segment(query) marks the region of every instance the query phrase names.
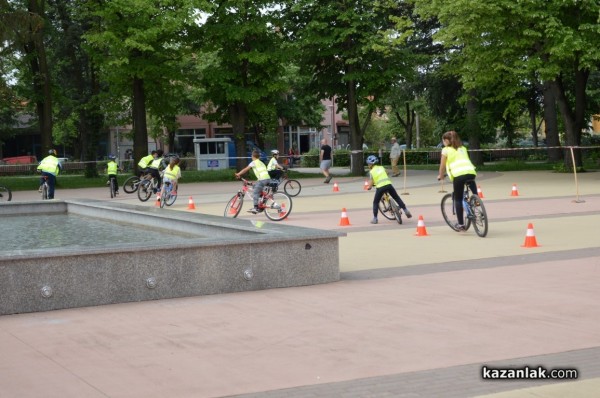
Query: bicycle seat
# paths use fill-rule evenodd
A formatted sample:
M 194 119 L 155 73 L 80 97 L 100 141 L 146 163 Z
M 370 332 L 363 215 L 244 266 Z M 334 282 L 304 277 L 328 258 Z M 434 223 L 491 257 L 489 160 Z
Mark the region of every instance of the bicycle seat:
M 279 180 L 272 179 L 268 184 L 267 182 L 267 186 L 275 188 L 279 186 Z

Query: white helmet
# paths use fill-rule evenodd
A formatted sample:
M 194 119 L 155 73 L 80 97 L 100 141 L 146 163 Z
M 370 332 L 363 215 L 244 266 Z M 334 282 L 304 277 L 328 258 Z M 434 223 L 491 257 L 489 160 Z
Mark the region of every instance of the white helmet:
M 279 151 L 276 149 L 272 150 L 271 149 L 271 154 L 274 155 L 279 155 Z

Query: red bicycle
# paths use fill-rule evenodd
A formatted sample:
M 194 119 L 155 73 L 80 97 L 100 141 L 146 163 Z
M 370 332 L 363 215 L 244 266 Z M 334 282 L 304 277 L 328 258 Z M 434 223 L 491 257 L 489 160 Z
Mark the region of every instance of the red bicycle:
M 266 217 L 273 221 L 280 221 L 288 217 L 292 209 L 292 201 L 289 195 L 281 192 L 275 192 L 274 189 L 278 184 L 274 183 L 270 183 L 263 189 L 258 205 L 260 211 L 265 213 Z M 224 212 L 224 217 L 236 218 L 242 209 L 245 196 L 250 200 L 253 200 L 251 193 L 248 189 L 253 186 L 252 182 L 242 178 L 243 186 L 228 202 Z

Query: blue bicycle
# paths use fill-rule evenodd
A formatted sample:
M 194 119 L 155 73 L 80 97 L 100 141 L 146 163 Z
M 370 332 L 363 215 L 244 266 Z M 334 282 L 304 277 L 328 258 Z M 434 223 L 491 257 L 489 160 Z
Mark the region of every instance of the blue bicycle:
M 177 198 L 177 192 L 173 190 L 173 184 L 169 181 L 164 181 L 161 189 L 160 196 L 160 208 L 164 208 L 165 205 L 170 206 L 174 204 Z

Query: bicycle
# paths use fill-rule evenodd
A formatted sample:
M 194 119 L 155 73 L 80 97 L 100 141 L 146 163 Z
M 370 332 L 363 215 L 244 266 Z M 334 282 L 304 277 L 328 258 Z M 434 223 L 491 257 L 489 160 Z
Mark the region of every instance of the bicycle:
M 0 186 L 0 202 L 5 201 L 11 201 L 12 197 L 12 193 L 10 189 L 8 187 Z
M 288 217 L 292 209 L 292 201 L 289 195 L 281 192 L 275 192 L 276 183 L 269 183 L 261 193 L 261 197 L 258 206 L 261 212 L 264 212 L 267 218 L 273 221 L 280 221 Z M 243 184 L 242 188 L 230 199 L 225 208 L 224 215 L 226 217 L 236 218 L 241 211 L 245 197 L 248 197 L 249 200 L 254 200 L 248 188 L 253 186 L 252 182 L 242 178 Z
M 177 198 L 177 192 L 173 190 L 173 184 L 169 181 L 164 181 L 161 189 L 160 196 L 160 208 L 164 208 L 165 205 L 169 206 L 173 205 Z
M 145 202 L 149 200 L 153 193 L 157 192 L 158 181 L 148 173 L 141 178 L 137 192 L 138 192 L 138 197 L 140 201 Z
M 402 224 L 402 214 L 399 206 L 396 202 L 391 196 L 388 192 L 385 192 L 382 197 L 378 205 L 380 213 L 386 218 L 390 220 L 396 220 L 400 224 Z
M 123 190 L 127 193 L 129 194 L 134 193 L 138 190 L 141 180 L 141 178 L 135 175 L 130 177 L 123 183 Z
M 299 181 L 294 179 L 289 179 L 287 172 L 287 169 L 284 169 L 281 178 L 277 180 L 278 184 L 278 188 L 282 183 L 284 191 L 288 196 L 293 197 L 298 196 L 301 191 L 302 187 Z
M 116 188 L 115 179 L 111 178 L 109 178 L 109 183 L 110 197 L 113 198 L 117 196 Z
M 464 215 L 464 223 L 465 231 L 469 229 L 472 223 L 476 233 L 480 237 L 486 237 L 488 230 L 488 219 L 484 204 L 481 198 L 477 194 L 472 194 L 469 188 L 469 184 L 475 180 L 467 180 L 464 185 L 463 203 Z M 456 211 L 453 194 L 449 193 L 442 198 L 441 205 L 441 209 L 443 217 L 447 224 L 455 231 L 461 230 L 456 227 L 458 220 L 456 216 Z

